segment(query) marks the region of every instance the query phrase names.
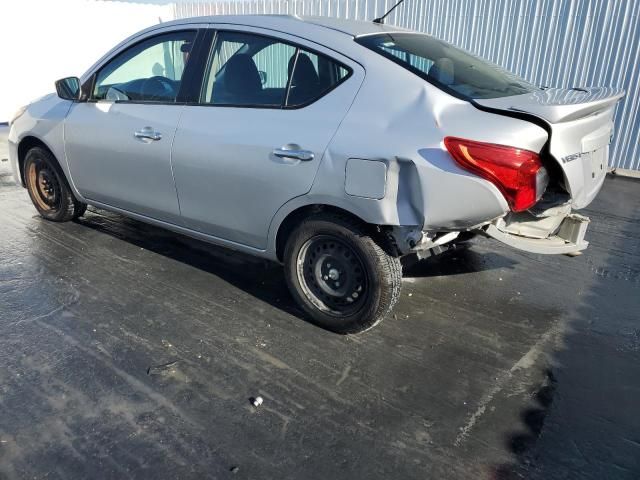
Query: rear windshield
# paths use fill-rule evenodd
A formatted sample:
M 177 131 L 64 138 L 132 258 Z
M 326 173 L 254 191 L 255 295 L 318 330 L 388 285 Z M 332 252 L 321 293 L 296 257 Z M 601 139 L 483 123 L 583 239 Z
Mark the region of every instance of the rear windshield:
M 356 39 L 357 42 L 397 63 L 447 92 L 465 99 L 487 99 L 525 94 L 539 89 L 533 85 L 493 64 L 444 42 L 424 34 L 395 33 L 368 36 Z

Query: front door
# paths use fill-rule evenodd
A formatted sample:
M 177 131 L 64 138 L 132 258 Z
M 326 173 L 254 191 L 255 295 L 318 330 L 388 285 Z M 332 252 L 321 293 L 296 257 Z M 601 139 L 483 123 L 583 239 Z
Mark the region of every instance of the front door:
M 185 226 L 227 240 L 260 249 L 265 249 L 269 225 L 277 210 L 288 201 L 309 191 L 325 149 L 351 104 L 363 77 L 362 68 L 344 59 L 336 59 L 315 48 L 249 31 L 228 30 L 217 33 L 204 77 L 199 104 L 186 106 L 175 137 L 172 159 L 177 189 Z
M 73 182 L 82 195 L 90 200 L 171 223 L 180 223 L 180 213 L 171 167 L 171 144 L 183 106 L 177 102 L 183 75 L 195 37 L 195 31 L 176 31 L 148 38 L 125 50 L 103 66 L 98 72 L 90 101 L 74 104 L 65 121 L 65 147 Z

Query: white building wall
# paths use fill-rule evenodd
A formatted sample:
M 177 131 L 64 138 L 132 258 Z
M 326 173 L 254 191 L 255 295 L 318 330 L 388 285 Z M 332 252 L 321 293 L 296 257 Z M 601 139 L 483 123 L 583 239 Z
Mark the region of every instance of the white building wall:
M 0 122 L 7 122 L 18 108 L 41 96 L 54 91 L 54 81 L 65 76 L 79 76 L 106 52 L 125 38 L 148 26 L 173 19 L 174 14 L 172 5 L 160 5 L 98 0 L 3 0 L 0 9 Z

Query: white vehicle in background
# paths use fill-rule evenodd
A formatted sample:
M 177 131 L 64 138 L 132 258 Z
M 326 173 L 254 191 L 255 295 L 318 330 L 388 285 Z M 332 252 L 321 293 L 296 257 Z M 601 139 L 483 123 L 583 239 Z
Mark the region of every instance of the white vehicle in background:
M 605 178 L 614 109 L 624 92 L 605 88 L 541 89 L 431 36 L 376 23 L 280 16 L 234 16 L 185 19 L 151 27 L 122 42 L 80 77 L 57 81 L 58 95 L 50 95 L 26 107 L 13 120 L 9 139 L 11 160 L 17 180 L 26 186 L 36 208 L 45 219 L 64 222 L 84 214 L 87 203 L 217 244 L 284 263 L 291 294 L 312 322 L 342 334 L 367 330 L 386 316 L 399 298 L 402 273 L 400 257 L 429 250 L 455 240 L 460 234 L 481 233 L 525 251 L 553 254 L 574 253 L 588 246 L 583 237 L 589 220 L 573 212 L 592 202 Z
M 7 123 L 0 123 L 0 168 L 8 168 L 9 166 L 7 162 L 9 157 L 8 152 L 8 145 L 7 141 L 9 130 Z

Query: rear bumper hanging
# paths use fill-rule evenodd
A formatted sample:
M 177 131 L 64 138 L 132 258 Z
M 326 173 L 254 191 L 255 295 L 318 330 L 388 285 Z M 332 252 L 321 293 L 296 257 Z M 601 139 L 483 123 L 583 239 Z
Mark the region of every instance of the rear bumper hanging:
M 506 233 L 493 224 L 488 225 L 485 230 L 486 234 L 491 237 L 514 248 L 525 251 L 541 254 L 568 254 L 577 252 L 587 248 L 588 242 L 584 238 L 589 222 L 589 218 L 578 214 L 570 214 L 561 223 L 556 234 L 545 238 L 532 238 Z

